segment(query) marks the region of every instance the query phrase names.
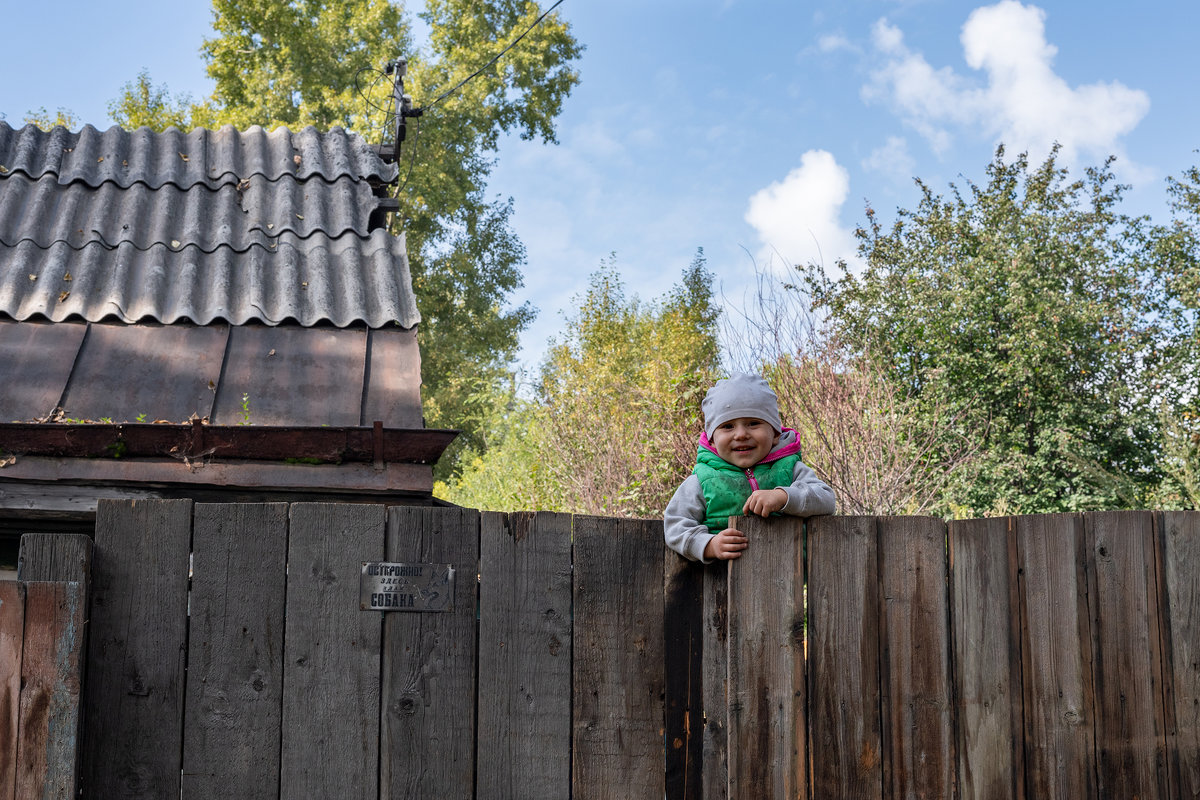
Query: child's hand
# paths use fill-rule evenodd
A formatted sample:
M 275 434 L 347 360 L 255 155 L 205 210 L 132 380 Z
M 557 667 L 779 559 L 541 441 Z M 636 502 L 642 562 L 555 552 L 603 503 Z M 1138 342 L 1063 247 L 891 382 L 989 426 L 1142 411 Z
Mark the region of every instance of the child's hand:
M 731 528 L 727 528 L 710 539 L 704 550 L 704 556 L 706 560 L 716 559 L 721 560 L 729 560 L 739 558 L 747 547 L 748 541 L 746 536 L 738 530 Z
M 782 510 L 786 506 L 788 499 L 787 491 L 781 487 L 776 489 L 757 490 L 752 493 L 744 505 L 743 514 L 755 514 L 765 517 L 773 512 Z

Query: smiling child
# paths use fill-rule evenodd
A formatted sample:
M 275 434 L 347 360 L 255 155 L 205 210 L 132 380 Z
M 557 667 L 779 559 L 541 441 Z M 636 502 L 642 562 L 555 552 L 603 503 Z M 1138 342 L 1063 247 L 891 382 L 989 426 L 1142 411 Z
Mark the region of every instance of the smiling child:
M 834 491 L 802 462 L 795 430 L 782 427 L 776 395 L 762 377 L 746 374 L 737 374 L 718 382 L 709 390 L 702 404 L 705 430 L 700 439 L 694 471 L 676 491 L 664 512 L 665 541 L 670 548 L 692 560 L 737 559 L 748 544 L 746 536 L 729 524 L 729 516 L 756 514 L 763 517 L 776 513 L 800 516 L 834 513 L 835 505 Z

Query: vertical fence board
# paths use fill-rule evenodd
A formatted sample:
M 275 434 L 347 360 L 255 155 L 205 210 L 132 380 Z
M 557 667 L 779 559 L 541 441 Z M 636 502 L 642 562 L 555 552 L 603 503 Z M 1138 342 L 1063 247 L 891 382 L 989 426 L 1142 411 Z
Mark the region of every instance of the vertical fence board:
M 571 646 L 572 639 L 571 516 L 563 514 L 513 514 L 483 513 L 480 540 L 479 652 L 477 796 L 502 800 L 524 797 L 568 797 L 570 784 Z
M 23 649 L 25 592 L 23 585 L 15 581 L 0 581 L 0 800 L 14 800 L 16 782 L 22 653 Z
M 813 797 L 882 797 L 883 787 L 880 700 L 878 538 L 875 517 L 817 517 L 808 521 L 808 638 L 810 715 L 809 720 L 810 747 L 813 775 Z
M 392 507 L 388 519 L 387 560 L 402 562 L 454 564 L 456 572 L 454 610 L 437 613 L 388 612 L 384 621 L 383 737 L 381 747 L 381 785 L 384 799 L 471 797 L 473 788 L 477 648 L 476 644 L 479 553 L 479 512 L 461 508 Z
M 959 788 L 963 798 L 1024 798 L 1024 785 L 1020 779 L 1022 754 L 1019 744 L 1022 731 L 1019 626 L 1016 599 L 1015 547 L 1006 518 L 992 518 L 949 523 L 951 567 L 953 659 L 956 668 L 958 720 L 957 733 Z
M 661 564 L 663 544 L 661 522 L 576 517 L 574 528 L 575 589 L 573 778 L 573 800 L 638 797 L 661 798 L 665 791 L 663 735 L 663 586 Z
M 703 713 L 704 565 L 690 561 L 663 547 L 664 573 L 664 725 L 666 798 L 672 800 L 701 798 L 702 789 L 703 741 Z
M 1174 795 L 1185 798 L 1200 798 L 1200 512 L 1163 512 L 1162 517 L 1162 553 L 1165 603 L 1164 621 L 1170 656 L 1168 664 L 1173 690 L 1167 695 L 1168 713 L 1173 719 L 1172 771 Z
M 26 582 L 25 587 L 25 638 L 21 667 L 21 695 L 16 795 L 20 797 L 71 800 L 76 796 L 80 713 L 80 668 L 85 637 L 87 598 L 82 584 L 71 582 Z
M 83 775 L 84 792 L 90 797 L 153 798 L 177 797 L 180 792 L 185 643 L 192 501 L 185 500 L 116 501 L 100 500 L 97 512 L 90 625 L 85 693 Z
M 1086 551 L 1082 516 L 1064 514 L 1014 517 L 1021 589 L 1022 660 L 1026 791 L 1028 798 L 1073 800 L 1096 797 L 1094 734 L 1094 694 L 1091 669 L 1092 658 L 1085 572 Z
M 377 611 L 361 611 L 359 593 L 362 561 L 379 561 L 384 554 L 385 508 L 378 505 L 298 503 L 291 505 L 287 531 L 286 631 L 284 636 L 281 765 L 281 798 L 330 797 L 372 799 L 378 797 L 381 620 Z
M 287 535 L 287 504 L 197 504 L 194 509 L 191 601 L 184 741 L 183 798 L 210 798 L 225 795 L 248 799 L 279 797 L 279 749 L 283 668 L 284 602 Z
M 85 596 L 90 585 L 93 544 L 90 537 L 80 534 L 28 533 L 21 537 L 18 567 L 18 579 L 24 581 L 68 581 L 82 583 L 85 588 Z
M 956 771 L 953 726 L 953 706 L 949 667 L 948 594 L 946 576 L 946 524 L 942 520 L 918 517 L 880 518 L 879 523 L 884 683 L 882 705 L 887 725 L 885 734 L 892 797 L 953 797 L 955 790 Z
M 1100 795 L 1107 797 L 1137 797 L 1143 800 L 1168 797 L 1162 701 L 1163 662 L 1160 647 L 1155 570 L 1153 518 L 1149 512 L 1112 512 L 1085 516 L 1090 558 L 1094 566 L 1094 589 L 1089 600 L 1096 639 L 1094 677 L 1096 692 L 1096 721 Z
M 728 685 L 728 562 L 720 561 L 704 567 L 703 579 L 702 658 L 702 715 L 703 719 L 702 766 L 702 797 L 706 800 L 726 800 L 728 796 Z
M 807 797 L 808 792 L 805 708 L 807 703 L 804 670 L 803 521 L 793 518 L 766 520 L 748 517 L 736 520 L 739 529 L 749 538 L 749 547 L 729 568 L 729 793 L 731 800 Z

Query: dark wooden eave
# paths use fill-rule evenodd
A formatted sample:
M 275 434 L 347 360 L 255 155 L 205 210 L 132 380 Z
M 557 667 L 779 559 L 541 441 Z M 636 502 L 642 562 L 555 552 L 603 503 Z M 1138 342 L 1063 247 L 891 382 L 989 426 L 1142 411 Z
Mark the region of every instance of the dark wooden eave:
M 378 423 L 373 427 L 307 427 L 207 425 L 197 420 L 189 424 L 125 424 L 0 423 L 0 457 L 11 455 L 80 458 L 156 458 L 279 461 L 332 464 L 348 462 L 434 464 L 457 435 L 457 431 L 432 429 L 388 429 Z

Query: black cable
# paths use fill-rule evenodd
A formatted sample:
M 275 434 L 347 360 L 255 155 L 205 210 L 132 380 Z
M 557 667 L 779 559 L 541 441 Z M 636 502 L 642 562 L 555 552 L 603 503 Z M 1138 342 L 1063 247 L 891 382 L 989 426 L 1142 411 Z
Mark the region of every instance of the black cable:
M 406 188 L 414 168 L 420 128 L 418 122 L 418 118 L 412 118 L 414 130 L 412 145 L 410 149 L 409 167 L 404 179 L 403 183 L 398 185 L 393 197 L 397 200 L 401 192 Z
M 565 0 L 558 0 L 533 22 L 528 28 L 490 60 L 469 76 L 425 106 L 423 111 L 433 107 L 491 66 L 502 56 L 519 42 L 536 27 L 556 8 Z

